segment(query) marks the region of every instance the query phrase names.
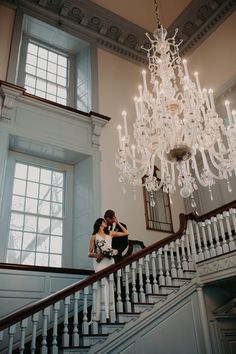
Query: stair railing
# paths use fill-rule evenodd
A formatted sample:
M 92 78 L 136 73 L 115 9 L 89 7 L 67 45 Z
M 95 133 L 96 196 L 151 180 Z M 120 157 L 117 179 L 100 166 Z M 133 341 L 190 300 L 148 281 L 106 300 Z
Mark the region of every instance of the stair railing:
M 104 292 L 105 282 L 108 280 L 110 294 L 114 289 L 114 278 L 116 290 L 116 311 L 113 305 L 109 303 L 109 323 L 116 323 L 120 313 L 132 313 L 135 303 L 144 303 L 156 301 L 155 296 L 159 300 L 166 297 L 173 289 L 177 288 L 194 274 L 196 263 L 221 254 L 235 250 L 235 242 L 234 237 L 236 229 L 236 200 L 201 216 L 191 214 L 185 215 L 180 213 L 180 226 L 179 231 L 125 258 L 119 262 L 102 270 L 75 284 L 71 285 L 60 291 L 6 316 L 0 320 L 0 352 L 10 354 L 17 348 L 19 353 L 24 354 L 26 343 L 30 343 L 29 353 L 36 354 L 36 348 L 40 348 L 40 354 L 58 354 L 58 347 L 65 347 L 87 345 L 86 335 L 91 334 L 95 335 L 100 333 L 96 310 L 97 292 L 101 288 L 100 307 L 101 311 L 100 324 L 107 321 L 104 303 Z

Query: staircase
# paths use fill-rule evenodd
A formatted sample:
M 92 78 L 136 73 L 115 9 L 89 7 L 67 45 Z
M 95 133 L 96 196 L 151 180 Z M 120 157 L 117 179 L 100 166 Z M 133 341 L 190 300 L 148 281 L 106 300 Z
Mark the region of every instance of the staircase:
M 175 307 L 185 298 L 197 291 L 199 303 L 202 303 L 199 284 L 198 264 L 202 264 L 208 260 L 234 253 L 236 248 L 235 238 L 236 222 L 236 201 L 235 201 L 200 217 L 193 214 L 186 215 L 180 214 L 180 228 L 178 232 L 125 258 L 120 262 L 92 275 L 85 279 L 16 312 L 5 317 L 0 320 L 0 353 L 60 354 L 85 353 L 130 353 L 134 351 L 118 351 L 117 346 L 123 343 L 121 339 L 129 336 L 143 326 L 155 320 L 166 312 Z M 116 312 L 111 304 L 109 314 L 109 320 L 106 319 L 104 297 L 104 278 L 108 278 L 110 293 L 116 288 Z M 99 286 L 101 290 L 101 312 L 100 321 L 96 321 L 96 293 Z M 203 333 L 206 353 L 210 353 L 209 345 L 210 341 L 207 335 Z M 207 327 L 206 320 L 200 309 L 200 317 Z

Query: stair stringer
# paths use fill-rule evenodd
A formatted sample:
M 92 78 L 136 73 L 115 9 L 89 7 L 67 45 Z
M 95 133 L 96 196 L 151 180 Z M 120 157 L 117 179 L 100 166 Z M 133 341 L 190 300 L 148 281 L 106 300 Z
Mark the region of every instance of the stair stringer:
M 166 353 L 177 354 L 181 353 L 185 354 L 189 353 L 194 354 L 203 354 L 207 353 L 205 346 L 202 320 L 198 309 L 200 305 L 198 299 L 197 292 L 200 286 L 196 277 L 188 283 L 182 286 L 177 292 L 169 294 L 166 300 L 156 303 L 151 310 L 144 311 L 138 318 L 126 323 L 123 329 L 118 332 L 112 333 L 105 342 L 94 345 L 88 352 L 90 354 L 134 354 L 157 354 L 162 354 Z M 170 333 L 170 324 L 171 322 L 175 333 L 177 328 L 181 328 L 178 334 Z M 177 322 L 182 318 L 183 316 L 183 321 L 178 324 Z M 188 316 L 190 321 L 184 322 Z M 164 336 L 161 340 L 156 338 Z M 158 332 L 163 333 L 158 335 Z

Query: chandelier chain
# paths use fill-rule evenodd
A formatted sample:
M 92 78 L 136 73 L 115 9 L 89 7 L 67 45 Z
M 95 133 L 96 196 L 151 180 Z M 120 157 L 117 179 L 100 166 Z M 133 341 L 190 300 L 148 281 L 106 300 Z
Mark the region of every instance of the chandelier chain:
M 155 12 L 157 23 L 157 27 L 160 28 L 161 26 L 160 17 L 160 13 L 159 9 L 158 2 L 157 0 L 154 0 Z

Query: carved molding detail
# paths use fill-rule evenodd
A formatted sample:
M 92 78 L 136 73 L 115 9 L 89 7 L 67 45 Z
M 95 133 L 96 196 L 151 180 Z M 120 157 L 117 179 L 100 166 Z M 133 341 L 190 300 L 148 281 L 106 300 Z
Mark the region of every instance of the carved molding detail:
M 22 95 L 22 91 L 9 89 L 6 87 L 3 86 L 3 84 L 0 88 L 0 99 L 1 99 L 0 103 L 1 107 L 0 112 L 0 120 L 4 120 L 9 121 L 15 118 L 16 109 L 15 104 L 16 100 L 18 96 Z
M 39 13 L 44 10 L 48 10 L 48 16 L 53 18 L 57 15 L 59 25 L 63 27 L 63 20 L 71 21 L 77 28 L 79 32 L 89 38 L 92 42 L 96 42 L 98 46 L 139 64 L 147 64 L 146 53 L 143 51 L 142 46 L 147 46 L 149 42 L 145 34 L 146 30 L 138 26 L 107 10 L 88 0 L 0 0 L 0 2 L 7 3 L 27 9 L 33 10 Z M 179 36 L 183 41 L 180 50 L 182 55 L 191 52 L 213 32 L 236 8 L 236 0 L 192 0 L 189 4 L 168 29 L 170 34 L 174 32 L 175 28 L 179 28 Z
M 229 277 L 236 274 L 236 251 L 233 251 L 235 252 L 225 254 L 202 262 L 198 264 L 197 265 L 197 271 L 199 276 L 202 281 L 213 281 L 216 279 L 220 279 L 221 275 L 225 277 L 229 276 Z

